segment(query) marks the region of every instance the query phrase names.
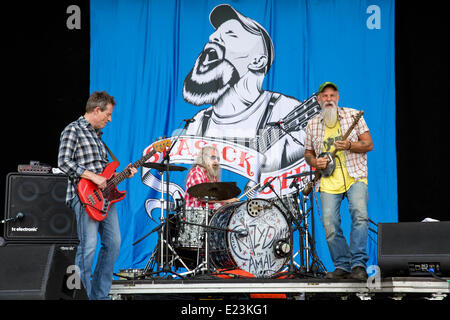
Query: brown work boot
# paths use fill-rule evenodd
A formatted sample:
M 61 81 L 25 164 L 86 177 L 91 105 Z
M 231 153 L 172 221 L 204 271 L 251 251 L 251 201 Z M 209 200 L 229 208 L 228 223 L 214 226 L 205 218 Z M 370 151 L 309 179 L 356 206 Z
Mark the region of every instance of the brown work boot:
M 325 276 L 325 279 L 332 279 L 334 280 L 347 279 L 350 277 L 351 273 L 339 268 L 337 268 L 332 272 L 327 272 Z
M 353 268 L 350 276 L 351 279 L 361 281 L 365 281 L 368 279 L 368 275 L 364 267 L 360 266 L 358 266 Z

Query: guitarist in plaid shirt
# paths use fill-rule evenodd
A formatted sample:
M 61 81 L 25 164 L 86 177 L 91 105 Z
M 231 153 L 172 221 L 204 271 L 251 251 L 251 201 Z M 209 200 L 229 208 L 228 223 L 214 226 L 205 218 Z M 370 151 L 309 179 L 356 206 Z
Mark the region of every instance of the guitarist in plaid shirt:
M 74 211 L 76 216 L 78 236 L 80 242 L 76 254 L 75 263 L 79 269 L 81 279 L 89 299 L 101 300 L 109 298 L 109 293 L 112 282 L 114 264 L 118 255 L 121 242 L 119 224 L 116 207 L 112 204 L 106 218 L 102 221 L 96 221 L 90 218 L 80 200 L 76 191 L 76 187 L 80 178 L 88 179 L 95 183 L 102 190 L 106 187 L 107 179 L 100 175 L 108 163 L 108 153 L 101 138 L 102 130 L 111 119 L 113 109 L 116 103 L 113 97 L 104 92 L 95 92 L 89 97 L 86 107 L 86 113 L 75 121 L 69 124 L 61 133 L 58 157 L 58 167 L 69 176 L 66 202 Z M 94 274 L 90 275 L 96 250 L 98 232 L 101 238 L 101 246 Z M 137 168 L 129 167 L 129 178 L 137 172 Z

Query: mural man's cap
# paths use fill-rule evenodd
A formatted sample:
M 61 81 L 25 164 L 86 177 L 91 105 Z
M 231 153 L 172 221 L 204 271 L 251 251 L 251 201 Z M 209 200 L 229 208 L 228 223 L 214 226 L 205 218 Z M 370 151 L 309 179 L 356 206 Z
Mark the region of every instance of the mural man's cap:
M 228 20 L 235 19 L 239 21 L 242 25 L 244 29 L 253 34 L 257 34 L 261 35 L 263 40 L 266 51 L 268 62 L 266 73 L 270 68 L 273 62 L 274 56 L 274 50 L 272 41 L 269 35 L 265 29 L 258 23 L 252 19 L 245 16 L 240 13 L 229 5 L 225 4 L 222 4 L 217 6 L 211 11 L 210 16 L 210 21 L 213 27 L 217 29 L 223 23 Z
M 337 85 L 331 82 L 325 82 L 323 83 L 319 86 L 318 93 L 320 93 L 326 88 L 324 87 L 330 86 L 334 87 L 334 89 L 338 91 L 338 89 Z

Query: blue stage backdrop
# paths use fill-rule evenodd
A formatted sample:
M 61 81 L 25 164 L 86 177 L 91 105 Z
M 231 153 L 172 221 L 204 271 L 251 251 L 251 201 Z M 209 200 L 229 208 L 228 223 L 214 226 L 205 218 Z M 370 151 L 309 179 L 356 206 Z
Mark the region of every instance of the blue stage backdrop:
M 287 197 L 295 191 L 288 176 L 311 170 L 304 161 L 304 129 L 309 119 L 320 111 L 315 96 L 318 86 L 326 80 L 338 84 L 340 95 L 340 106 L 364 110 L 364 117 L 370 129 L 374 143 L 374 150 L 368 154 L 369 176 L 369 217 L 376 223 L 397 221 L 397 190 L 395 132 L 394 0 L 328 0 L 318 1 L 296 0 L 237 0 L 228 2 L 211 0 L 91 0 L 91 62 L 90 91 L 105 90 L 114 96 L 117 102 L 111 124 L 105 128 L 104 140 L 121 162 L 120 169 L 137 160 L 152 149 L 152 144 L 165 136 L 173 140 L 180 134 L 170 155 L 171 164 L 189 168 L 201 147 L 214 144 L 221 151 L 222 181 L 234 181 L 246 196 L 241 199 L 275 197 L 274 193 Z M 160 175 L 155 169 L 141 168 L 139 175 L 119 185 L 119 190 L 127 190 L 127 196 L 118 206 L 123 245 L 114 269 L 143 268 L 149 260 L 157 240 L 157 232 L 152 233 L 137 244 L 132 245 L 160 224 Z M 324 236 L 318 195 L 314 194 L 314 211 L 307 219 L 314 234 L 318 257 L 328 270 L 334 270 Z M 172 171 L 170 175 L 170 197 L 173 202 L 183 197 L 186 172 Z M 370 256 L 369 265 L 376 264 L 376 234 L 371 231 L 368 246 Z M 342 209 L 342 224 L 348 238 L 350 221 L 345 200 Z M 269 188 L 261 191 L 256 186 L 276 177 L 273 184 L 274 192 Z M 259 226 L 261 233 L 276 227 L 267 222 Z M 184 119 L 196 119 L 183 132 Z M 148 161 L 159 162 L 162 155 L 157 154 Z M 294 235 L 295 250 L 298 250 L 298 231 Z M 282 122 L 280 127 L 267 125 L 270 122 Z M 261 257 L 259 268 L 264 268 L 265 258 Z M 300 182 L 301 189 L 309 177 Z

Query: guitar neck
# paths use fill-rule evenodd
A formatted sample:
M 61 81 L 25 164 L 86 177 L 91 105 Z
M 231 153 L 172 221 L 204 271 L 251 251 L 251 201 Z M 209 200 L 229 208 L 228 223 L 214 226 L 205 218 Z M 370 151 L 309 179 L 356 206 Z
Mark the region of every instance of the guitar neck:
M 110 180 L 110 183 L 115 185 L 116 186 L 119 184 L 128 177 L 129 173 L 128 168 L 127 168 L 115 175 L 115 177 Z M 137 169 L 143 165 L 149 158 L 153 156 L 156 152 L 155 150 L 151 150 L 150 152 L 145 155 L 140 159 L 134 163 L 129 166 Z
M 342 137 L 342 140 L 346 140 L 350 134 L 353 130 L 356 125 L 363 114 L 364 112 L 362 109 L 354 118 L 354 120 L 350 127 L 349 128 L 346 132 Z M 336 148 L 331 154 L 333 158 L 334 158 L 337 152 Z

